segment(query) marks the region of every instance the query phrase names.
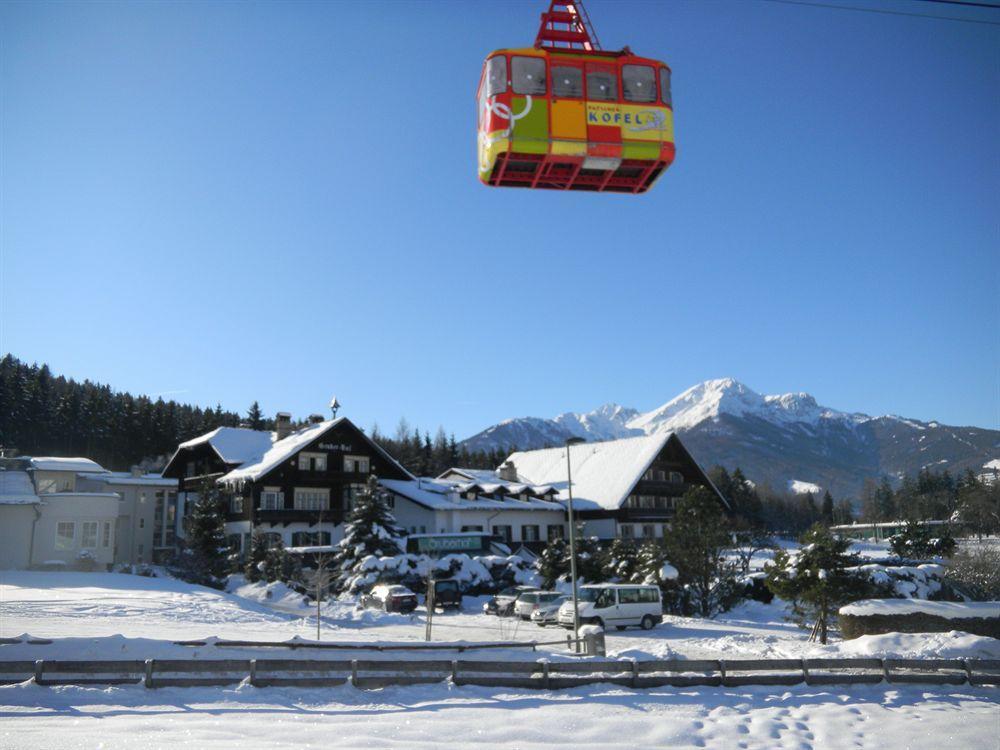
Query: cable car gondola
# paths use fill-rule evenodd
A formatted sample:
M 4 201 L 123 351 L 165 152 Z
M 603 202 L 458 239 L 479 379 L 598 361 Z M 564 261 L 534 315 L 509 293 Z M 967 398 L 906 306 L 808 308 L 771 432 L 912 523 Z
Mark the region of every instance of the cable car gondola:
M 480 180 L 488 186 L 581 190 L 626 193 L 645 193 L 673 161 L 675 153 L 669 67 L 660 61 L 635 55 L 627 46 L 619 51 L 602 51 L 582 2 L 551 0 L 549 10 L 544 13 L 534 47 L 496 50 L 485 59 L 478 90 L 478 168 Z

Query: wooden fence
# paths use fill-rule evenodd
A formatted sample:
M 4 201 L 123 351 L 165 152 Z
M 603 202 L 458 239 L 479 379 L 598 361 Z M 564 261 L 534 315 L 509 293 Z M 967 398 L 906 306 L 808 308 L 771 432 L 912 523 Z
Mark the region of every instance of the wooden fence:
M 402 660 L 343 659 L 339 660 L 251 659 L 168 659 L 97 661 L 40 660 L 34 661 L 0 661 L 0 684 L 14 684 L 31 679 L 38 685 L 100 685 L 143 684 L 148 688 L 236 685 L 245 682 L 253 686 L 324 687 L 349 683 L 362 689 L 450 680 L 455 684 L 536 689 L 554 689 L 606 683 L 635 688 L 708 686 L 874 684 L 883 682 L 946 685 L 1000 685 L 1000 660 L 839 658 L 831 659 L 681 660 L 653 661 L 586 659 L 572 661 Z

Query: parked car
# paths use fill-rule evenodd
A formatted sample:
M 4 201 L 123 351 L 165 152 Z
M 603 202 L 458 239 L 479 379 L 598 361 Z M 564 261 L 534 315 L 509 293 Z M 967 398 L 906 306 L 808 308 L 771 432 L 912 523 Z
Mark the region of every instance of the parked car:
M 565 595 L 560 595 L 556 598 L 546 602 L 539 602 L 533 609 L 530 616 L 531 621 L 538 625 L 543 627 L 552 624 L 557 624 L 558 611 L 563 602 L 570 598 Z
M 514 604 L 514 613 L 523 620 L 529 620 L 533 611 L 541 604 L 547 604 L 561 596 L 560 592 L 552 591 L 535 591 L 533 592 L 525 592 L 519 595 Z
M 652 585 L 605 584 L 584 585 L 578 589 L 578 611 L 581 624 L 596 624 L 605 629 L 612 626 L 622 631 L 630 625 L 640 626 L 647 631 L 662 621 L 662 606 L 659 586 Z M 558 614 L 558 624 L 567 628 L 573 628 L 573 602 L 569 600 L 561 605 Z
M 460 610 L 462 603 L 462 596 L 460 587 L 458 581 L 454 579 L 444 579 L 434 581 L 434 602 L 435 608 Z
M 379 584 L 374 587 L 369 594 L 362 597 L 361 602 L 363 607 L 381 609 L 387 612 L 397 612 L 407 614 L 413 612 L 417 605 L 417 595 L 404 586 L 398 585 Z
M 494 614 L 500 616 L 510 616 L 513 612 L 514 603 L 520 594 L 530 592 L 539 591 L 538 587 L 520 585 L 507 588 L 496 594 L 493 598 L 483 605 L 483 611 L 487 614 Z

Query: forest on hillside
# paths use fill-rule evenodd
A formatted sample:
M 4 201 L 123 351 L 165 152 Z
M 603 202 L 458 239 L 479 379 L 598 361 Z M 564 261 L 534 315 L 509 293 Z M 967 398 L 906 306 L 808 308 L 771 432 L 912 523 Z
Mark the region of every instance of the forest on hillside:
M 137 464 L 158 470 L 180 443 L 221 426 L 241 426 L 256 429 L 273 429 L 273 420 L 264 417 L 255 401 L 245 414 L 224 410 L 218 405 L 213 409 L 114 390 L 110 385 L 77 380 L 53 373 L 47 364 L 26 364 L 9 353 L 0 360 L 0 447 L 27 455 L 81 456 L 93 459 L 110 470 L 125 470 Z M 495 468 L 507 455 L 500 452 L 470 451 L 457 445 L 454 436 L 447 437 L 441 427 L 434 438 L 408 426 L 402 419 L 394 436 L 383 435 L 373 426 L 370 435 L 414 474 L 431 477 L 456 464 L 472 468 Z

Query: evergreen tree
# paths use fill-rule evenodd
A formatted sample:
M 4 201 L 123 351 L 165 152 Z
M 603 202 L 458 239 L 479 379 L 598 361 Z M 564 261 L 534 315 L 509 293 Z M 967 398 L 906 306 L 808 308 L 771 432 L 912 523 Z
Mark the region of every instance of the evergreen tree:
M 576 549 L 576 558 L 577 578 L 584 583 L 599 583 L 603 577 L 602 555 L 597 537 L 588 537 L 583 534 L 583 528 L 582 524 L 577 527 L 575 543 Z
M 224 518 L 221 505 L 221 496 L 216 485 L 207 480 L 201 486 L 192 513 L 186 520 L 186 544 L 175 561 L 174 569 L 178 576 L 190 582 L 221 589 L 224 585 L 224 577 L 229 566 L 228 559 L 229 552 L 224 531 Z
M 635 570 L 633 580 L 638 583 L 661 585 L 665 582 L 661 574 L 668 557 L 664 546 L 652 540 L 647 540 L 639 548 L 636 555 Z
M 258 402 L 254 401 L 249 409 L 247 413 L 247 421 L 249 429 L 258 430 L 263 430 L 265 425 L 264 417 Z
M 404 551 L 403 539 L 405 532 L 397 526 L 394 518 L 383 499 L 375 476 L 371 474 L 364 492 L 360 494 L 348 516 L 343 539 L 339 543 L 331 564 L 331 571 L 337 577 L 334 586 L 339 592 L 358 593 L 363 592 L 376 582 L 364 567 L 366 559 L 401 555 Z
M 723 553 L 730 541 L 725 517 L 714 495 L 703 487 L 695 486 L 688 490 L 679 502 L 667 544 L 667 557 L 679 573 L 679 582 L 687 589 L 698 612 L 705 617 L 729 609 L 738 597 L 737 592 L 736 565 L 727 561 Z
M 896 534 L 889 538 L 890 546 L 894 554 L 901 558 L 912 560 L 924 560 L 928 558 L 940 556 L 950 557 L 954 552 L 957 543 L 945 527 L 932 531 L 931 527 L 912 521 L 907 521 L 900 533 Z
M 604 555 L 602 579 L 607 581 L 628 582 L 634 582 L 637 572 L 637 563 L 638 551 L 634 543 L 629 539 L 616 538 L 608 547 Z
M 266 564 L 268 553 L 268 537 L 264 534 L 256 531 L 252 534 L 250 549 L 247 555 L 244 571 L 244 575 L 247 582 L 254 583 L 262 580 L 265 576 L 263 569 Z
M 569 578 L 569 553 L 567 544 L 561 537 L 550 541 L 542 551 L 537 562 L 538 572 L 542 580 L 542 587 L 547 590 L 552 589 L 559 580 Z
M 822 521 L 825 525 L 830 526 L 834 524 L 834 501 L 832 496 L 828 490 L 823 495 L 821 511 Z
M 822 645 L 827 643 L 828 629 L 840 606 L 865 597 L 872 593 L 872 585 L 864 576 L 848 570 L 858 564 L 856 556 L 847 553 L 850 541 L 834 535 L 826 528 L 818 524 L 807 532 L 801 541 L 803 545 L 794 559 L 784 550 L 779 550 L 775 555 L 773 563 L 766 566 L 768 588 L 776 595 L 791 602 L 793 617 L 804 626 L 812 622 Z

